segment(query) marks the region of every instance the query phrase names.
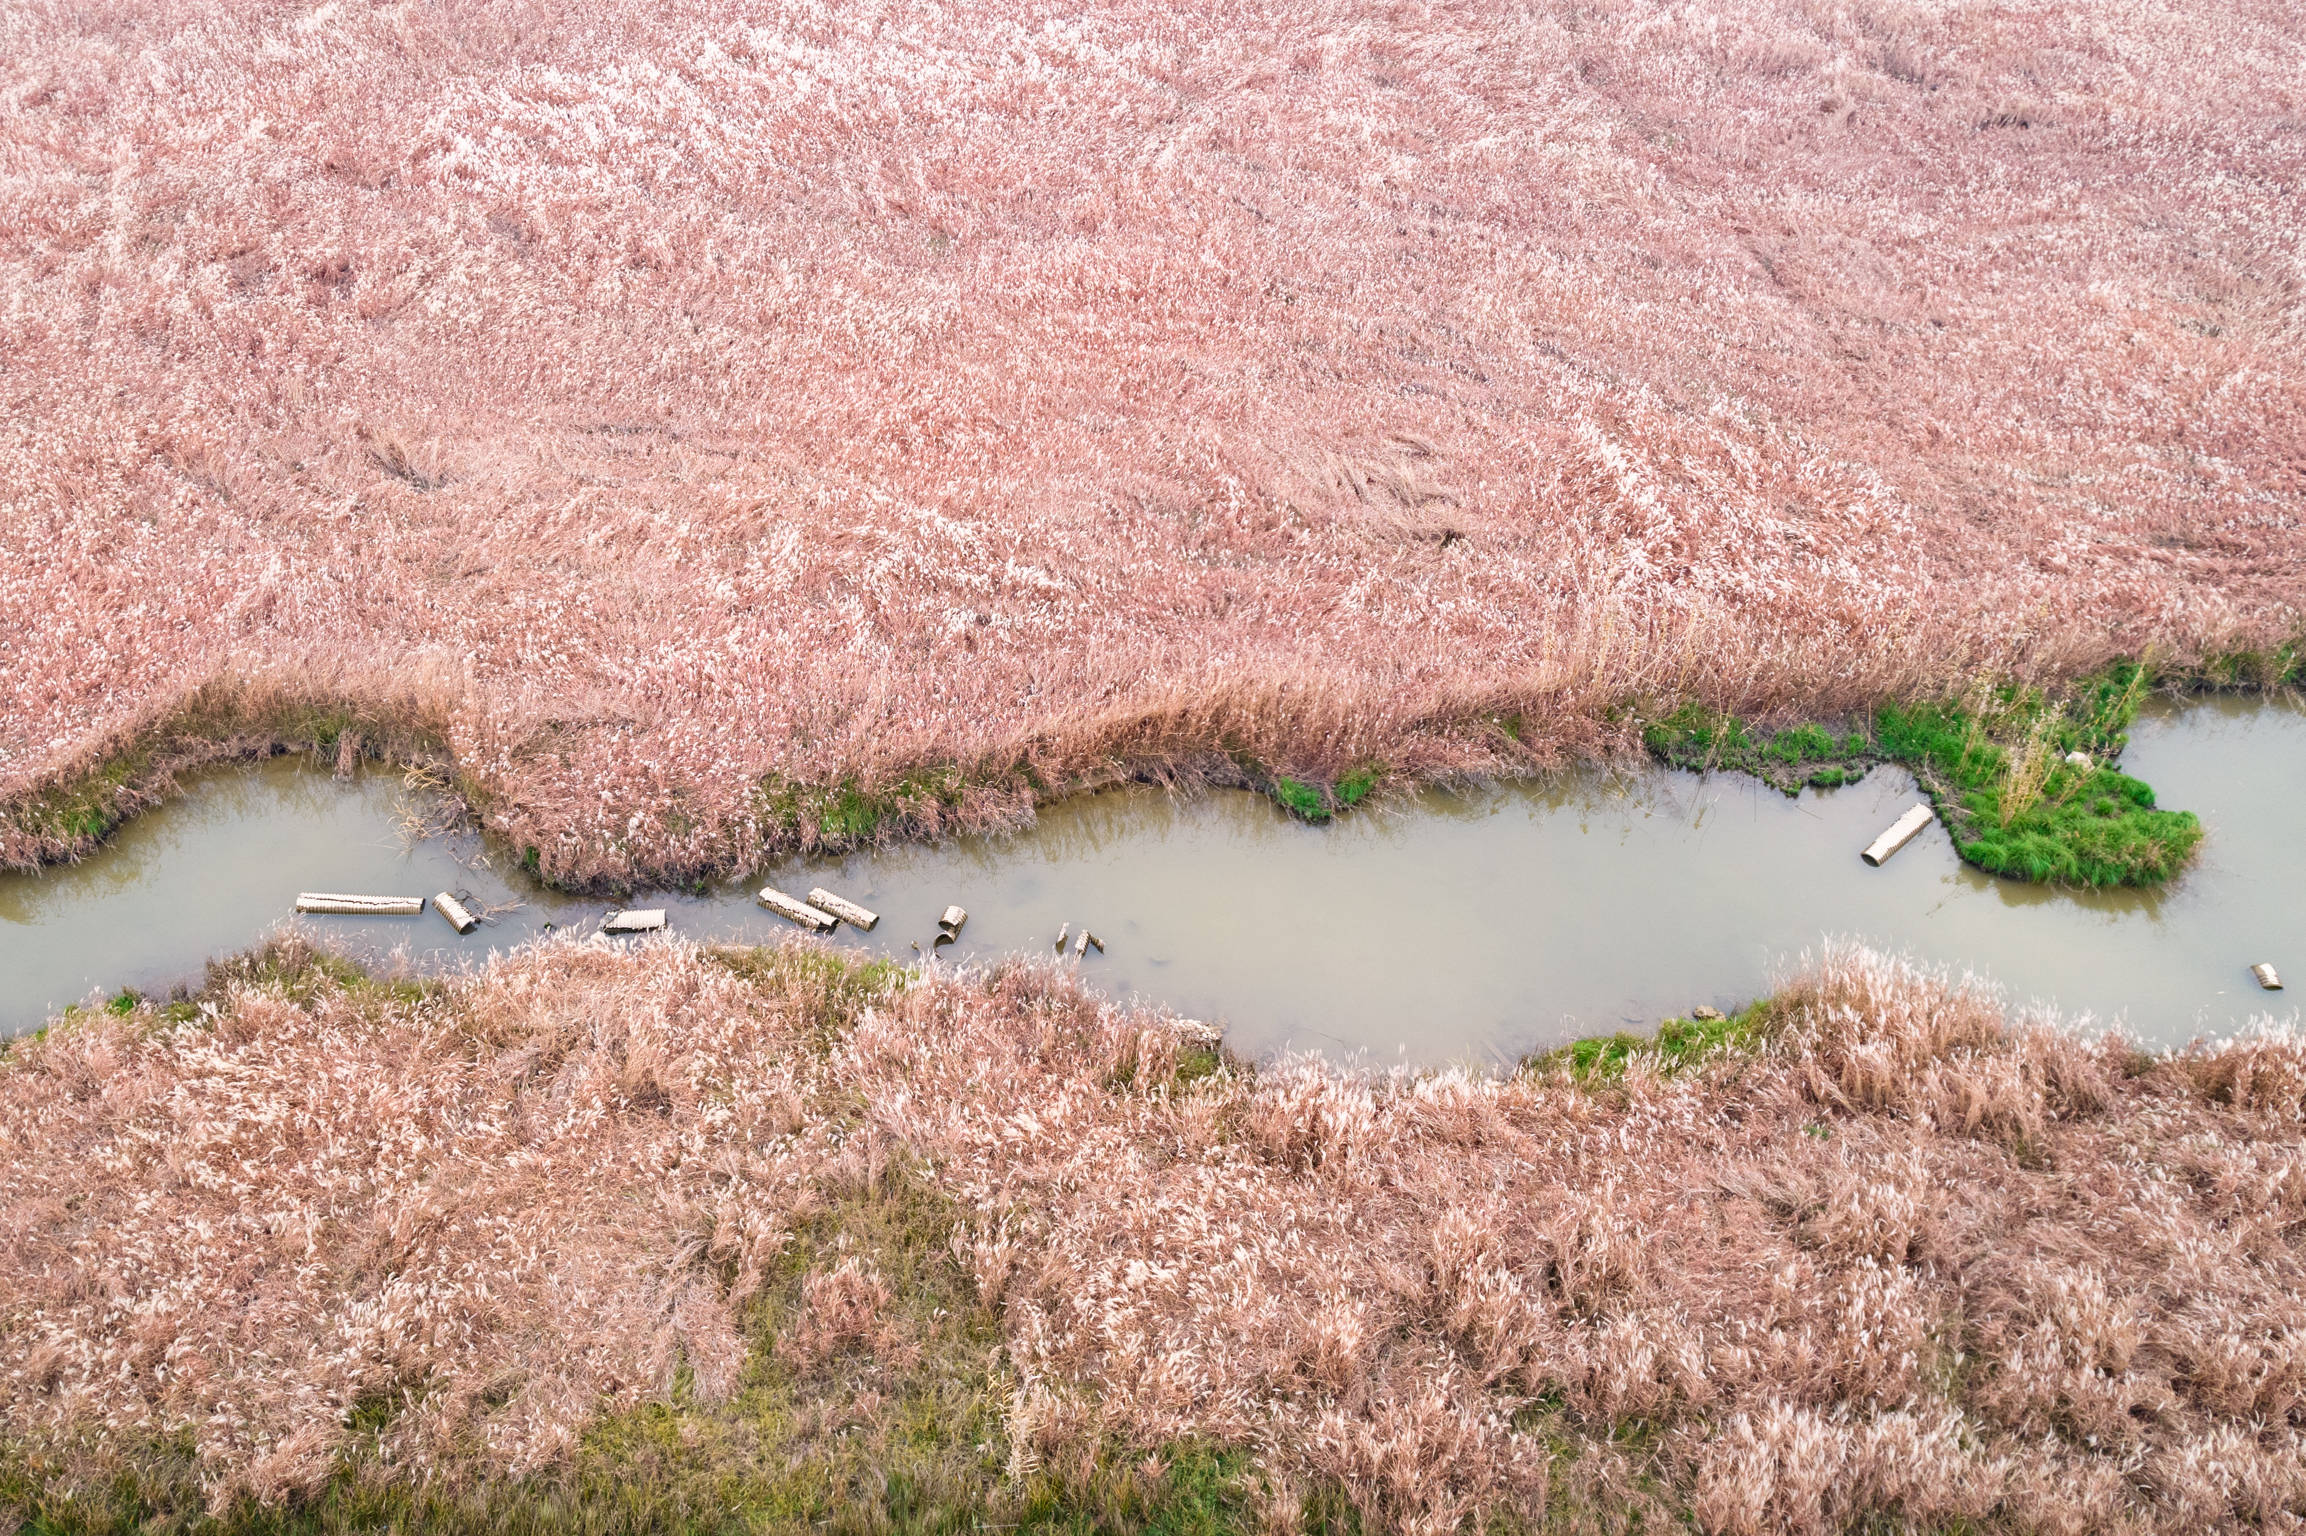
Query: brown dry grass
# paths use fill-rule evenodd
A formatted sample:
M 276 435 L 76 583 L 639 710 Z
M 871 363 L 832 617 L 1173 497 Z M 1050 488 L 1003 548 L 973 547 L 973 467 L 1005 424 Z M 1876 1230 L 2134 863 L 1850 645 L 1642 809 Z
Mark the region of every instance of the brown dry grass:
M 865 1188 L 904 1181 L 954 1212 L 950 1279 L 996 1318 L 1012 1474 L 1196 1442 L 1247 1447 L 1272 1518 L 1286 1529 L 1308 1490 L 1335 1490 L 1377 1528 L 1438 1532 L 1478 1519 L 1598 1525 L 1677 1510 L 1712 1532 L 1844 1530 L 1868 1521 L 2034 1531 L 2298 1529 L 2306 1495 L 2306 1041 L 2267 1034 L 2158 1060 L 2005 1013 L 1992 997 L 1860 951 L 1828 954 L 1780 992 L 1759 1045 L 1668 1074 L 1638 1060 L 1621 1081 L 1348 1076 L 1317 1064 L 1208 1074 L 1165 1020 L 1101 1002 L 1036 966 L 905 982 L 806 947 L 725 958 L 674 945 L 542 948 L 420 994 L 277 965 L 219 986 L 196 1021 L 91 1017 L 19 1046 L 0 1070 L 0 1420 L 9 1447 L 61 1447 L 58 1477 L 96 1478 L 155 1436 L 188 1435 L 214 1496 L 288 1497 L 328 1476 L 359 1402 L 423 1383 L 375 1441 L 373 1475 L 453 1483 L 563 1463 L 595 1415 L 678 1395 L 688 1445 L 758 1358 L 813 1376 L 820 1434 L 837 1438 L 915 1366 L 926 1335 L 868 1244 L 828 1241 L 768 1315 L 759 1290 L 798 1232 Z
M 1924 7 L 1882 0 L 1534 6 L 1104 3 L 1046 23 L 1002 5 L 260 6 L 177 0 L 74 6 L 32 0 L 0 13 L 0 798 L 66 775 L 215 678 L 366 702 L 417 677 L 488 817 L 568 880 L 742 862 L 779 834 L 752 799 L 762 777 L 883 785 L 922 763 L 1075 775 L 1195 764 L 1228 745 L 1309 778 L 1369 759 L 1424 773 L 1596 748 L 1606 706 L 1643 693 L 1751 710 L 1836 708 L 1991 668 L 2050 673 L 2156 645 L 2179 657 L 2296 631 L 2306 423 L 2296 230 L 2306 226 L 2306 36 L 2279 2 Z M 1016 794 L 924 808 L 978 822 L 1017 811 Z M 0 860 L 59 851 L 13 827 Z M 1482 722 L 1520 714 L 1522 744 Z

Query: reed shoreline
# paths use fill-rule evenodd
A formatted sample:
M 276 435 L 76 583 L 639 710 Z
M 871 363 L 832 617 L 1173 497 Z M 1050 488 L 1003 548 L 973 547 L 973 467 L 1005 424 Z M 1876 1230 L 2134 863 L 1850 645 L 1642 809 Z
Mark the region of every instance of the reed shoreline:
M 116 738 L 79 769 L 0 801 L 0 867 L 26 869 L 83 858 L 128 817 L 171 798 L 178 775 L 212 764 L 296 752 L 349 769 L 365 761 L 420 772 L 485 834 L 519 853 L 518 863 L 550 887 L 576 894 L 614 895 L 748 875 L 789 856 L 1017 828 L 1060 799 L 1134 782 L 1186 792 L 1217 788 L 1251 789 L 1310 821 L 1346 813 L 1366 798 L 1439 784 L 1508 780 L 1584 762 L 1647 762 L 1750 773 L 1792 793 L 1819 764 L 1767 748 L 1817 733 L 1816 716 L 1714 708 L 1694 699 L 1610 702 L 1535 739 L 1520 712 L 1495 704 L 1418 722 L 1389 748 L 1373 742 L 1324 771 L 1300 766 L 1320 758 L 1285 735 L 1254 738 L 1214 720 L 1093 734 L 1098 749 L 1017 748 L 980 756 L 974 764 L 902 765 L 877 778 L 802 784 L 771 774 L 733 824 L 705 831 L 680 825 L 688 852 L 628 840 L 612 866 L 582 877 L 542 855 L 562 837 L 460 766 L 453 747 L 453 710 L 434 689 L 355 695 L 219 679 L 149 724 Z M 2048 678 L 2023 695 L 2069 709 L 2093 683 L 2133 668 L 2146 689 L 2167 696 L 2225 692 L 2272 692 L 2306 686 L 2300 644 L 2290 643 L 2183 665 L 2119 661 Z M 1837 722 L 1975 701 L 1987 681 L 1975 678 L 1837 711 Z M 1894 760 L 1869 738 L 1853 754 L 1831 749 L 1820 759 L 1854 779 L 1872 762 Z M 1966 860 L 2014 878 L 2076 879 L 1983 860 L 1958 839 Z M 1715 738 L 1752 719 L 1757 745 L 1726 752 Z M 1942 816 L 1965 814 L 1959 793 L 1941 782 L 1931 792 Z M 2190 844 L 2172 860 L 2119 883 L 2156 883 L 2182 865 Z M 2119 735 L 2128 715 L 2103 730 Z
M 0 1508 L 30 1530 L 878 1529 L 1623 1530 L 1664 1521 L 1716 1532 L 1849 1530 L 1883 1520 L 1980 1530 L 2254 1530 L 2305 1514 L 2306 1041 L 2281 1030 L 2163 1054 L 2016 1014 L 1978 986 L 1854 949 L 1826 952 L 1727 1025 L 1537 1060 L 1503 1079 L 1233 1062 L 1161 1016 L 1113 1006 L 1046 965 L 904 971 L 797 940 L 769 950 L 547 943 L 454 981 L 393 983 L 293 944 L 219 966 L 199 999 L 81 1015 L 0 1055 Z

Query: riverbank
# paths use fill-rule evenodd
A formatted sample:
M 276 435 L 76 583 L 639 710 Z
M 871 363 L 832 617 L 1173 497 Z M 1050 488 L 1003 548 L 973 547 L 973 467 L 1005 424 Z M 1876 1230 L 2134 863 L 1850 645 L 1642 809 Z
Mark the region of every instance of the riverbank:
M 1923 793 L 1904 766 L 1876 764 L 1857 782 L 1784 794 L 1749 775 L 1656 768 L 1563 770 L 1508 784 L 1402 791 L 1318 826 L 1238 789 L 1181 795 L 1134 785 L 1051 804 L 1024 831 L 867 848 L 778 864 L 752 879 L 620 900 L 573 896 L 538 885 L 503 846 L 464 828 L 417 838 L 454 805 L 386 770 L 338 775 L 300 755 L 188 777 L 183 798 L 134 821 L 83 863 L 0 879 L 0 1036 L 29 1030 L 68 1005 L 196 984 L 207 961 L 244 951 L 282 930 L 298 890 L 455 893 L 488 921 L 461 934 L 435 916 L 299 918 L 301 932 L 390 973 L 438 977 L 552 931 L 592 932 L 612 906 L 661 908 L 673 933 L 701 943 L 773 943 L 793 926 L 755 901 L 760 888 L 837 891 L 881 915 L 871 932 L 843 923 L 832 942 L 854 955 L 914 963 L 938 941 L 937 916 L 956 903 L 972 914 L 947 964 L 1051 953 L 1059 933 L 1091 928 L 1106 942 L 1077 961 L 1098 989 L 1221 1023 L 1237 1051 L 1263 1061 L 1290 1049 L 1418 1067 L 1477 1064 L 1489 1070 L 1596 1030 L 1643 1029 L 1698 1002 L 1726 1008 L 1768 989 L 1779 963 L 1831 934 L 1977 971 L 2023 998 L 2124 1026 L 2160 1046 L 2235 1031 L 2270 1004 L 2246 968 L 2266 960 L 2293 979 L 2306 971 L 2297 936 L 2306 911 L 2289 852 L 2306 841 L 2306 808 L 2295 788 L 2306 754 L 2306 701 L 2226 694 L 2145 705 L 2120 764 L 2201 817 L 2205 846 L 2181 878 L 2162 887 L 2062 887 L 2012 882 L 1963 864 L 1948 833 L 1931 826 L 1882 869 L 1856 855 Z
M 11 1048 L 0 1069 L 1 1504 L 42 1531 L 164 1526 L 685 1529 L 837 1523 L 920 1530 L 976 1520 L 1043 1526 L 1451 1530 L 1464 1522 L 1618 1530 L 1638 1514 L 1724 1531 L 1841 1528 L 1874 1517 L 1995 1529 L 2248 1529 L 2306 1511 L 2300 1165 L 2306 1047 L 2283 1035 L 2158 1056 L 2009 1016 L 1990 997 L 1858 951 L 1827 955 L 1749 1016 L 1738 1047 L 1679 1061 L 1366 1079 L 1315 1064 L 1254 1070 L 1032 964 L 914 977 L 797 942 L 771 951 L 545 946 L 447 983 L 384 984 L 295 949 L 230 966 L 197 1002 L 91 1016 Z
M 1234 696 L 1135 722 L 1104 722 L 1073 742 L 1017 743 L 974 762 L 906 766 L 890 775 L 807 784 L 773 772 L 753 787 L 742 813 L 707 816 L 687 786 L 667 785 L 658 804 L 636 809 L 606 848 L 575 852 L 576 834 L 542 822 L 456 748 L 458 708 L 439 682 L 350 695 L 314 686 L 218 680 L 157 721 L 134 729 L 61 778 L 25 786 L 0 806 L 0 867 L 28 868 L 85 856 L 131 815 L 171 798 L 184 774 L 217 761 L 308 754 L 346 771 L 374 762 L 416 769 L 536 878 L 569 893 L 616 894 L 741 878 L 781 859 L 1020 827 L 1053 804 L 1122 785 L 1152 783 L 1176 790 L 1253 789 L 1306 821 L 1328 821 L 1388 792 L 1501 779 L 1639 756 L 1676 767 L 1746 772 L 1782 790 L 1853 782 L 1884 761 L 1913 769 L 1965 860 L 2002 877 L 2074 885 L 2156 885 L 2190 859 L 2201 831 L 2189 812 L 2158 807 L 2152 787 L 2113 769 L 2139 705 L 2148 696 L 2237 691 L 2280 693 L 2306 685 L 2306 651 L 2289 644 L 2179 664 L 2122 661 L 2028 685 L 1979 677 L 1896 693 L 1844 714 L 1832 729 L 1808 722 L 1771 726 L 1691 697 L 1674 704 L 1600 694 L 1536 705 L 1505 696 L 1394 719 L 1340 754 L 1355 708 L 1315 687 L 1277 688 L 1264 700 Z M 1328 756 L 1328 773 L 1289 765 Z

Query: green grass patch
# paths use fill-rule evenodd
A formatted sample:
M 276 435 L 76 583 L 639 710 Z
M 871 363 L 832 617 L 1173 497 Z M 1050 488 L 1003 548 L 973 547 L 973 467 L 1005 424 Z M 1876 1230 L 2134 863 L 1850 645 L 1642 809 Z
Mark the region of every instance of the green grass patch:
M 2063 698 L 2009 686 L 1983 694 L 1962 705 L 1934 703 L 1884 708 L 1874 720 L 1883 755 L 1909 767 L 1932 800 L 1964 860 L 1995 873 L 2026 880 L 2090 886 L 2149 885 L 2171 878 L 2191 857 L 2202 838 L 2198 817 L 2158 808 L 2152 787 L 2107 765 L 2122 748 L 2149 680 L 2143 668 L 2127 663 L 2085 680 Z
M 1327 794 L 1320 786 L 1284 776 L 1276 776 L 1271 791 L 1273 797 L 1282 807 L 1300 818 L 1311 821 L 1327 820 L 1333 814 Z
M 1791 795 L 1805 786 L 1832 787 L 1859 781 L 1880 756 L 1870 735 L 1863 728 L 1837 732 L 1815 723 L 1775 732 L 1757 731 L 1737 716 L 1716 712 L 1688 702 L 1669 715 L 1644 725 L 1644 743 L 1653 754 L 1673 766 L 1697 771 L 1734 770 L 1748 773 Z
M 849 777 L 829 786 L 808 786 L 773 773 L 762 780 L 754 799 L 764 824 L 789 839 L 837 847 L 855 846 L 908 826 L 933 821 L 960 805 L 967 783 L 959 768 L 917 769 L 884 786 L 867 785 Z
M 1721 1054 L 1749 1049 L 1765 1034 L 1770 1015 L 1766 999 L 1733 1014 L 1710 1018 L 1673 1018 L 1663 1021 L 1655 1034 L 1647 1037 L 1625 1032 L 1579 1040 L 1532 1058 L 1528 1065 L 1533 1070 L 1564 1069 L 1581 1083 L 1620 1079 L 1636 1055 L 1648 1058 L 1658 1071 L 1671 1076 Z
M 1323 784 L 1276 774 L 1270 778 L 1269 793 L 1277 804 L 1299 818 L 1311 822 L 1323 822 L 1361 803 L 1372 793 L 1382 778 L 1382 769 L 1372 764 L 1351 769 L 1331 784 Z
M 1963 860 L 2010 878 L 2085 886 L 2152 885 L 2175 875 L 2198 847 L 2202 831 L 2195 815 L 2159 809 L 2150 786 L 2111 767 L 2152 678 L 2144 666 L 2125 662 L 2088 677 L 2055 695 L 2012 685 L 1979 689 L 1963 700 L 1884 706 L 1866 724 L 1837 731 L 1811 723 L 1769 733 L 1692 702 L 1644 726 L 1644 741 L 1654 755 L 1678 768 L 1746 771 L 1790 794 L 1808 786 L 1832 787 L 1858 780 L 1878 761 L 1908 767 L 1947 826 Z M 2298 663 L 2288 652 L 2233 663 L 2238 676 L 2286 676 Z
M 365 756 L 403 760 L 440 755 L 445 749 L 442 728 L 419 707 L 367 706 L 276 693 L 257 686 L 221 680 L 198 689 L 173 712 L 121 742 L 103 756 L 0 807 L 0 815 L 53 850 L 44 856 L 68 857 L 105 838 L 130 815 L 165 792 L 175 774 L 210 760 L 292 750 L 334 755 L 349 733 Z

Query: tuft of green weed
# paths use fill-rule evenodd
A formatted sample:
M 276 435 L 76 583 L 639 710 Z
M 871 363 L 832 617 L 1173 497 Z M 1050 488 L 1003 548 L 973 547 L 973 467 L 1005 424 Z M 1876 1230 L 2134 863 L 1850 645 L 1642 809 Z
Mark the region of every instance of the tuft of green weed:
M 1327 794 L 1320 786 L 1284 776 L 1275 776 L 1271 789 L 1272 797 L 1285 809 L 1306 821 L 1326 821 L 1333 814 Z
M 1579 1040 L 1532 1058 L 1528 1065 L 1537 1071 L 1561 1066 L 1580 1082 L 1604 1081 L 1620 1078 L 1637 1054 L 1649 1058 L 1657 1070 L 1671 1076 L 1723 1053 L 1748 1049 L 1765 1035 L 1770 1015 L 1767 1000 L 1720 1018 L 1671 1018 L 1663 1021 L 1655 1035 L 1647 1037 L 1625 1032 Z
M 1693 701 L 1644 726 L 1644 741 L 1651 753 L 1673 766 L 1699 771 L 1729 770 L 1750 773 L 1791 796 L 1805 786 L 1831 787 L 1860 780 L 1878 755 L 1865 731 L 1854 729 L 1839 736 L 1820 724 L 1805 724 L 1774 733 L 1757 733 L 1737 716 L 1713 711 Z
M 1270 793 L 1275 801 L 1292 814 L 1308 821 L 1321 822 L 1357 805 L 1368 797 L 1382 778 L 1382 769 L 1374 764 L 1353 768 L 1329 786 L 1276 774 L 1270 781 Z

